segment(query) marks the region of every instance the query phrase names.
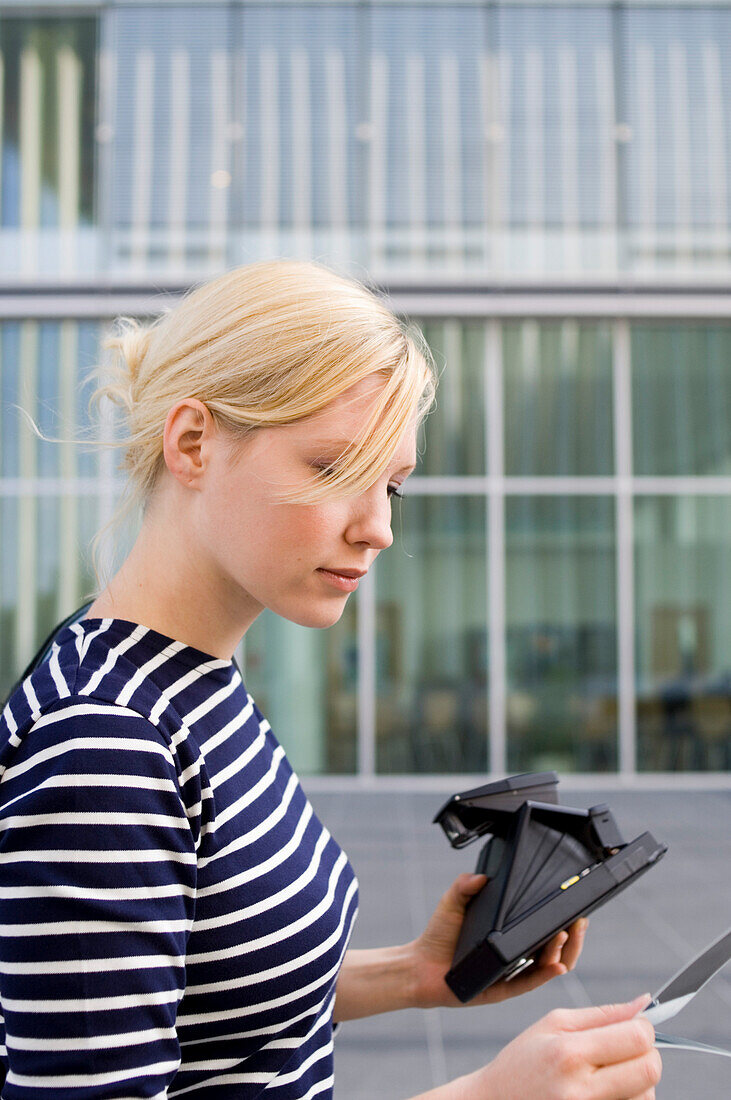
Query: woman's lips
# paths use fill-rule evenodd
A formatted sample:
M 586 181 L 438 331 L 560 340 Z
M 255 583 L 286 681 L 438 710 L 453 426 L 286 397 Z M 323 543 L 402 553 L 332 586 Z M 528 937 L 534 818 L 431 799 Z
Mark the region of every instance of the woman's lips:
M 359 580 L 359 575 L 355 575 L 351 576 L 326 569 L 322 568 L 317 570 L 329 583 L 343 591 L 350 592 L 357 590 Z

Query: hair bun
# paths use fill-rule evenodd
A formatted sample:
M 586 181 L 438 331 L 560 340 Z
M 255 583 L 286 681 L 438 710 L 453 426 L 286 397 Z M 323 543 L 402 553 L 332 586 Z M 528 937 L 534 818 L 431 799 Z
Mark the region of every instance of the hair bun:
M 119 351 L 127 366 L 131 381 L 135 382 L 138 378 L 141 365 L 149 349 L 151 334 L 149 330 L 137 326 L 129 328 L 117 338 Z
M 97 391 L 98 396 L 103 394 L 115 403 L 122 406 L 129 412 L 133 410 L 135 403 L 135 391 L 141 366 L 149 349 L 152 334 L 150 329 L 144 327 L 134 318 L 122 317 L 117 320 L 118 331 L 104 340 L 103 347 L 112 353 L 111 377 L 108 382 Z

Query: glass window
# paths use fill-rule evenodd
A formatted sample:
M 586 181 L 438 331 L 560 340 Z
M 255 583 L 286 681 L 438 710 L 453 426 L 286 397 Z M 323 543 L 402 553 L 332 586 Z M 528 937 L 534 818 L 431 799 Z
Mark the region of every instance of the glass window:
M 341 620 L 326 630 L 298 626 L 266 610 L 245 633 L 243 679 L 249 692 L 270 724 L 275 735 L 285 749 L 294 769 L 300 774 L 351 773 L 356 770 L 357 706 L 357 685 L 356 604 L 355 594 L 348 599 Z
M 370 106 L 369 215 L 374 232 L 387 227 L 389 231 L 381 243 L 391 262 L 435 260 L 450 262 L 452 258 L 482 257 L 483 243 L 476 229 L 484 220 L 483 170 L 484 134 L 480 64 L 486 41 L 485 12 L 475 5 L 443 4 L 416 5 L 374 4 L 371 8 Z M 463 238 L 461 231 L 464 226 L 475 227 Z
M 635 587 L 637 634 L 637 699 L 638 767 L 641 771 L 715 770 L 731 768 L 731 580 L 728 561 L 731 542 L 731 500 L 727 497 L 640 497 L 635 504 Z
M 21 324 L 14 321 L 2 321 L 0 325 L 0 401 L 0 476 L 13 479 L 19 475 L 19 454 L 18 441 L 21 428 L 21 415 L 14 406 L 22 402 L 19 381 L 20 357 L 20 340 Z
M 71 494 L 28 496 L 23 494 L 0 498 L 0 699 L 4 696 L 55 624 L 88 599 L 95 586 L 88 549 L 92 538 L 101 522 L 103 502 L 92 496 L 81 498 Z
M 184 269 L 189 263 L 200 270 L 225 263 L 225 243 L 222 235 L 227 223 L 232 168 L 231 151 L 241 136 L 235 125 L 236 116 L 230 101 L 233 78 L 231 67 L 230 16 L 227 8 L 211 2 L 204 14 L 198 6 L 182 5 L 116 7 L 110 15 L 115 61 L 107 75 L 114 112 L 111 137 L 113 143 L 112 216 L 115 233 L 112 267 Z
M 353 223 L 360 224 L 364 187 L 362 126 L 365 122 L 358 52 L 363 16 L 357 5 L 332 3 L 325 6 L 305 5 L 286 6 L 246 5 L 239 14 L 245 67 L 241 91 L 241 114 L 245 129 L 240 166 L 242 172 L 241 207 L 243 224 L 271 235 L 278 226 L 306 232 L 314 226 L 327 227 L 341 234 Z
M 496 18 L 497 45 L 503 69 L 503 109 L 507 125 L 500 144 L 506 144 L 508 221 L 515 227 L 543 228 L 548 232 L 585 226 L 604 226 L 615 221 L 611 124 L 614 93 L 612 71 L 612 31 L 610 10 L 601 6 L 499 5 Z
M 503 330 L 505 425 L 505 473 L 517 476 L 553 476 L 611 475 L 614 467 L 612 410 L 613 406 L 611 330 L 609 323 L 574 321 L 542 322 L 528 321 L 505 323 Z
M 632 326 L 632 383 L 634 468 L 637 475 L 729 475 L 731 469 L 731 326 L 723 324 L 710 325 L 645 323 Z
M 414 475 L 484 475 L 485 466 L 484 324 L 451 319 L 442 321 L 425 321 L 419 325 L 434 356 L 436 367 L 440 375 L 435 406 L 425 422 L 425 447 L 419 446 L 420 454 Z
M 104 324 L 96 321 L 84 322 L 69 319 L 60 321 L 0 321 L 0 477 L 74 478 L 98 476 L 104 461 L 104 451 L 94 447 L 90 441 L 99 438 L 100 432 L 97 412 L 89 413 L 88 402 L 98 382 L 86 377 L 98 361 Z M 77 445 L 44 441 L 36 436 L 18 406 L 33 418 L 44 435 L 79 440 Z
M 394 517 L 394 546 L 376 564 L 377 604 L 376 653 L 377 665 L 377 771 L 384 773 L 443 773 L 487 770 L 486 518 L 485 499 L 478 497 L 410 497 L 404 500 L 400 514 Z
M 560 771 L 609 771 L 617 767 L 617 652 L 615 594 L 614 500 L 609 497 L 514 497 L 506 500 L 506 607 L 508 768 L 515 773 L 555 768 Z
M 61 238 L 57 230 L 75 230 L 94 221 L 95 171 L 95 139 L 97 18 L 16 18 L 0 16 L 0 225 L 0 273 L 44 274 L 71 271 L 77 265 L 72 246 Z M 37 239 L 21 241 L 17 231 L 56 230 L 40 234 L 42 252 L 37 252 Z
M 731 159 L 731 115 L 727 112 L 731 94 L 731 12 L 726 5 L 701 7 L 696 5 L 659 7 L 626 5 L 622 11 L 619 62 L 621 75 L 619 89 L 625 114 L 622 120 L 628 127 L 625 144 L 627 223 L 645 230 L 694 226 L 719 229 L 728 224 L 728 211 L 731 206 L 731 174 L 724 169 Z M 711 249 L 728 262 L 728 246 L 709 237 L 702 240 L 703 250 Z M 645 260 L 652 251 L 652 237 L 646 236 L 636 258 Z M 682 254 L 690 245 L 678 235 L 675 246 Z M 672 257 L 676 250 L 658 250 Z
M 16 544 L 18 524 L 18 498 L 0 496 L 0 700 L 4 699 L 11 686 L 24 667 L 17 653 L 15 630 L 17 614 L 18 580 L 18 557 Z M 31 657 L 29 653 L 26 662 Z

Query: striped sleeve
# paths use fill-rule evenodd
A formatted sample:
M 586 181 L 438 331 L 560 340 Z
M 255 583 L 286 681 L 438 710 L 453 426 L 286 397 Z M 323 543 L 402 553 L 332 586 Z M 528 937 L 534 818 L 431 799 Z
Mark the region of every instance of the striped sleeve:
M 122 706 L 73 697 L 35 722 L 2 775 L 0 792 L 0 996 L 7 1053 L 7 1075 L 2 1091 L 3 1100 L 100 1100 L 163 1097 L 181 1062 L 175 1019 L 185 983 L 185 950 L 194 915 L 196 880 L 195 844 L 171 750 L 152 722 Z

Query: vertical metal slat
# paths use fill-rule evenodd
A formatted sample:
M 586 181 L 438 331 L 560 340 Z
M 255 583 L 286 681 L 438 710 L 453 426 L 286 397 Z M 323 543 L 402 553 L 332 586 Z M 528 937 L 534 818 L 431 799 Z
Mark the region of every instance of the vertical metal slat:
M 301 258 L 309 258 L 312 253 L 312 153 L 310 73 L 310 59 L 306 49 L 299 48 L 292 51 L 290 58 L 292 138 L 292 218 L 294 230 L 294 254 Z
M 114 189 L 115 107 L 117 103 L 116 85 L 117 65 L 117 52 L 108 45 L 102 45 L 98 52 L 97 63 L 98 105 L 97 109 L 98 119 L 95 134 L 97 146 L 97 164 L 98 168 L 94 201 L 97 211 L 97 242 L 93 260 L 98 270 L 113 270 L 116 260 L 113 248 L 113 213 Z M 110 24 L 102 22 L 101 33 L 105 38 L 110 36 Z
M 260 113 L 259 148 L 260 162 L 260 224 L 261 234 L 260 255 L 268 257 L 275 256 L 277 251 L 280 193 L 280 148 L 278 55 L 274 50 L 262 49 L 259 56 L 259 91 Z
M 170 94 L 169 98 L 171 114 L 170 135 L 170 162 L 167 205 L 168 219 L 168 261 L 171 266 L 182 272 L 186 266 L 187 211 L 188 179 L 190 168 L 190 52 L 186 49 L 179 49 L 172 52 L 170 63 Z
M 329 208 L 329 220 L 332 237 L 333 254 L 340 259 L 348 260 L 348 212 L 347 205 L 348 183 L 347 134 L 347 91 L 344 56 L 340 50 L 329 50 L 325 62 L 327 133 L 328 148 L 327 165 Z
M 383 54 L 375 53 L 371 56 L 370 75 L 370 148 L 368 194 L 368 234 L 369 262 L 377 275 L 381 274 L 385 250 L 385 243 L 387 158 L 389 82 L 388 58 Z
M 57 59 L 57 102 L 58 182 L 60 246 L 59 268 L 62 276 L 73 275 L 77 269 L 78 230 L 80 197 L 81 115 L 82 64 L 79 58 L 69 46 L 59 48 Z
M 59 582 L 57 590 L 56 618 L 61 619 L 79 604 L 79 553 L 80 549 L 79 524 L 79 500 L 74 494 L 65 493 L 59 497 L 60 527 L 58 553 L 58 566 Z M 78 321 L 66 320 L 60 324 L 59 361 L 58 367 L 60 374 L 60 405 L 62 433 L 65 438 L 73 438 L 76 433 L 76 410 L 78 343 Z M 72 481 L 78 477 L 77 448 L 73 443 L 62 443 L 60 447 L 60 464 L 59 475 L 64 482 Z
M 409 255 L 411 263 L 418 265 L 423 272 L 426 262 L 427 229 L 426 192 L 427 180 L 426 157 L 426 131 L 425 60 L 423 55 L 410 54 L 406 59 L 406 105 L 406 127 L 409 240 Z
M 459 69 L 457 57 L 452 54 L 444 54 L 440 59 L 440 82 L 442 117 L 443 182 L 445 242 L 444 264 L 449 269 L 464 267 L 464 257 L 462 245 L 463 210 L 462 197 L 462 170 L 463 147 L 461 130 Z
M 618 167 L 616 141 L 615 92 L 614 70 L 611 52 L 605 47 L 597 47 L 594 53 L 594 63 L 597 103 L 597 123 L 600 145 L 597 185 L 599 189 L 599 209 L 601 265 L 603 272 L 616 273 L 618 261 L 617 236 L 618 229 L 617 218 L 617 175 Z
M 615 454 L 617 489 L 616 505 L 617 509 L 617 620 L 619 700 L 619 773 L 624 776 L 632 775 L 636 770 L 636 714 L 634 610 L 634 527 L 632 481 L 632 406 L 631 383 L 631 343 L 629 321 L 619 320 L 613 325 L 613 367 Z
M 676 259 L 681 268 L 689 264 L 692 257 L 691 234 L 692 219 L 691 210 L 691 176 L 690 172 L 691 158 L 688 89 L 687 56 L 684 44 L 675 40 L 669 45 L 670 100 L 672 123 L 673 170 L 672 175 L 675 191 L 675 215 Z
M 37 583 L 38 579 L 37 560 L 37 497 L 29 492 L 23 492 L 18 499 L 17 564 L 18 583 L 15 631 L 15 665 L 23 668 L 32 654 L 36 636 Z M 21 328 L 19 374 L 21 381 L 20 403 L 35 420 L 37 413 L 38 346 L 39 342 L 38 321 L 22 321 Z M 37 436 L 23 419 L 19 433 L 19 477 L 21 482 L 33 479 L 37 476 Z
M 210 90 L 211 108 L 209 194 L 208 264 L 215 273 L 226 265 L 227 213 L 231 179 L 229 154 L 230 148 L 227 138 L 227 128 L 229 116 L 229 95 L 230 83 L 229 70 L 230 58 L 227 51 L 213 50 L 210 56 Z
M 561 199 L 563 238 L 563 265 L 571 275 L 578 276 L 581 269 L 579 211 L 578 189 L 579 185 L 577 99 L 577 61 L 574 46 L 566 45 L 559 51 L 559 96 L 561 127 Z
M 657 173 L 655 149 L 655 96 L 654 55 L 652 48 L 642 43 L 638 43 L 635 56 L 637 79 L 636 105 L 638 122 L 638 164 L 639 212 L 641 236 L 639 244 L 643 270 L 654 269 L 657 255 L 656 226 L 656 201 Z M 631 260 L 638 260 L 635 255 Z
M 717 243 L 719 260 L 727 261 L 729 242 L 729 217 L 727 193 L 727 174 L 724 103 L 719 45 L 715 41 L 705 41 L 702 47 L 702 62 L 706 117 L 708 169 L 708 181 L 710 196 L 711 218 L 714 236 L 721 236 Z
M 21 210 L 20 219 L 23 236 L 23 246 L 21 250 L 21 275 L 26 276 L 37 275 L 39 263 L 39 239 L 41 196 L 41 180 L 42 88 L 43 76 L 40 58 L 37 50 L 33 46 L 22 49 L 20 64 L 20 102 L 19 106 L 20 136 Z
M 504 774 L 507 762 L 506 741 L 507 691 L 506 642 L 505 558 L 504 430 L 502 329 L 499 321 L 494 319 L 487 322 L 485 328 L 485 381 L 488 496 L 487 562 L 489 685 L 489 769 L 492 775 Z
M 142 48 L 137 54 L 135 70 L 135 86 L 132 206 L 132 234 L 131 249 L 132 265 L 141 271 L 145 270 L 149 264 L 151 197 L 155 106 L 154 93 L 155 58 L 152 50 Z
M 358 725 L 357 756 L 357 770 L 359 777 L 367 780 L 374 778 L 376 766 L 376 611 L 375 569 L 360 580 L 357 608 L 357 660 L 358 666 L 357 707 Z
M 529 238 L 524 263 L 532 272 L 542 274 L 545 269 L 545 225 L 544 202 L 545 144 L 543 120 L 543 55 L 539 49 L 532 47 L 526 50 L 524 58 L 524 86 L 526 117 L 526 144 L 530 153 L 527 164 L 528 188 L 527 227 Z

